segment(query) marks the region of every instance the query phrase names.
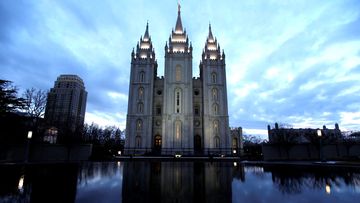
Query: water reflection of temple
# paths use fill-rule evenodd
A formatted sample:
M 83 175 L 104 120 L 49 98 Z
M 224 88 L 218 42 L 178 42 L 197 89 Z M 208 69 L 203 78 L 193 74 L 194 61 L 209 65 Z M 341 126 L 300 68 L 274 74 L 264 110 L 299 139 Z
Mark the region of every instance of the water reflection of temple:
M 123 172 L 123 202 L 210 202 L 232 202 L 232 190 L 231 185 L 233 176 L 237 177 L 242 180 L 244 179 L 242 166 L 234 166 L 229 162 L 142 162 L 125 162 Z

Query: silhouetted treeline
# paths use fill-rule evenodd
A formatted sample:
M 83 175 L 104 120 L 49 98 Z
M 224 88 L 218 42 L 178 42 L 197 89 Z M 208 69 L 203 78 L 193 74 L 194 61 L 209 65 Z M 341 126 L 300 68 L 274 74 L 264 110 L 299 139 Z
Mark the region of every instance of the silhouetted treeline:
M 262 158 L 262 145 L 264 142 L 264 140 L 262 140 L 258 137 L 257 136 L 249 135 L 244 134 L 243 137 L 243 156 L 242 154 L 243 159 L 250 160 L 261 160 Z
M 22 95 L 22 97 L 18 95 L 18 88 L 14 86 L 11 81 L 0 79 L 0 145 L 21 145 L 26 143 L 28 131 L 32 131 L 33 135 L 31 139 L 32 143 L 44 143 L 44 136 L 49 128 L 44 118 L 43 118 L 45 110 L 47 97 L 47 91 L 34 88 L 26 89 Z M 86 124 L 78 129 L 74 132 L 70 130 L 67 126 L 57 126 L 57 144 L 63 144 L 67 145 L 88 143 L 89 144 L 93 144 L 93 150 L 95 158 L 106 157 L 112 157 L 123 149 L 124 137 L 124 132 L 115 126 L 100 127 L 96 124 L 92 123 L 93 124 Z M 0 149 L 0 154 L 2 153 Z
M 39 90 L 35 88 L 26 89 L 21 98 L 18 94 L 18 89 L 11 81 L 0 79 L 0 129 L 1 133 L 0 138 L 0 144 L 18 144 L 22 143 L 26 140 L 27 132 L 32 130 L 33 136 L 32 140 L 36 142 L 42 140 L 42 136 L 45 130 L 45 123 L 43 117 L 45 109 L 47 96 L 47 92 L 43 90 Z
M 93 144 L 93 154 L 92 158 L 98 160 L 110 159 L 114 157 L 114 155 L 118 155 L 118 152 L 123 150 L 124 144 L 124 136 L 125 130 L 123 131 L 119 128 L 115 126 L 100 127 L 96 124 L 92 123 L 93 124 L 85 124 L 83 130 L 81 137 L 83 143 L 89 143 Z

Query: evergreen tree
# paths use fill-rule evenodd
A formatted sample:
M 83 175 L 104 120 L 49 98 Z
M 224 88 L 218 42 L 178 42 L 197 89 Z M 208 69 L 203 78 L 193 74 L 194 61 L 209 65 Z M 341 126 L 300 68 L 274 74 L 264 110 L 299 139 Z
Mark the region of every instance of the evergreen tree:
M 12 86 L 12 82 L 7 80 L 4 80 L 0 79 L 0 115 L 2 116 L 6 114 L 7 113 L 15 111 L 17 109 L 22 109 L 24 106 L 24 99 L 22 98 L 18 98 L 17 95 L 17 91 L 18 91 L 16 87 Z

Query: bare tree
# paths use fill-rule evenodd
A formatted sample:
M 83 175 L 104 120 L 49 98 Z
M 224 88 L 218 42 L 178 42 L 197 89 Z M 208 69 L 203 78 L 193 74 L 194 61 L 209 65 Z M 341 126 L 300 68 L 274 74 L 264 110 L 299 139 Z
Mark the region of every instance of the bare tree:
M 23 96 L 25 100 L 25 109 L 29 116 L 35 118 L 39 118 L 44 116 L 45 108 L 46 108 L 47 92 L 43 90 L 40 89 L 38 90 L 34 88 L 30 88 L 32 89 L 26 89 L 26 90 L 23 95 Z

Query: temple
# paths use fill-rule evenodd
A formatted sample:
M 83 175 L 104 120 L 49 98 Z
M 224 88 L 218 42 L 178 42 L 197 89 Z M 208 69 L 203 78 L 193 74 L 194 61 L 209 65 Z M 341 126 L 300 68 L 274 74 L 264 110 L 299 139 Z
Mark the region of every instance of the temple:
M 125 154 L 142 154 L 151 153 L 163 155 L 172 155 L 176 154 L 189 155 L 231 154 L 238 148 L 240 141 L 237 136 L 231 136 L 229 125 L 225 63 L 225 55 L 213 34 L 210 25 L 199 67 L 200 71 L 200 77 L 193 77 L 192 56 L 193 48 L 182 23 L 180 6 L 179 5 L 176 23 L 165 45 L 165 53 L 164 76 L 158 78 L 157 71 L 158 66 L 154 49 L 152 43 L 148 24 L 146 25 L 145 34 L 141 37 L 135 49 L 131 54 L 131 64 L 126 132 Z

